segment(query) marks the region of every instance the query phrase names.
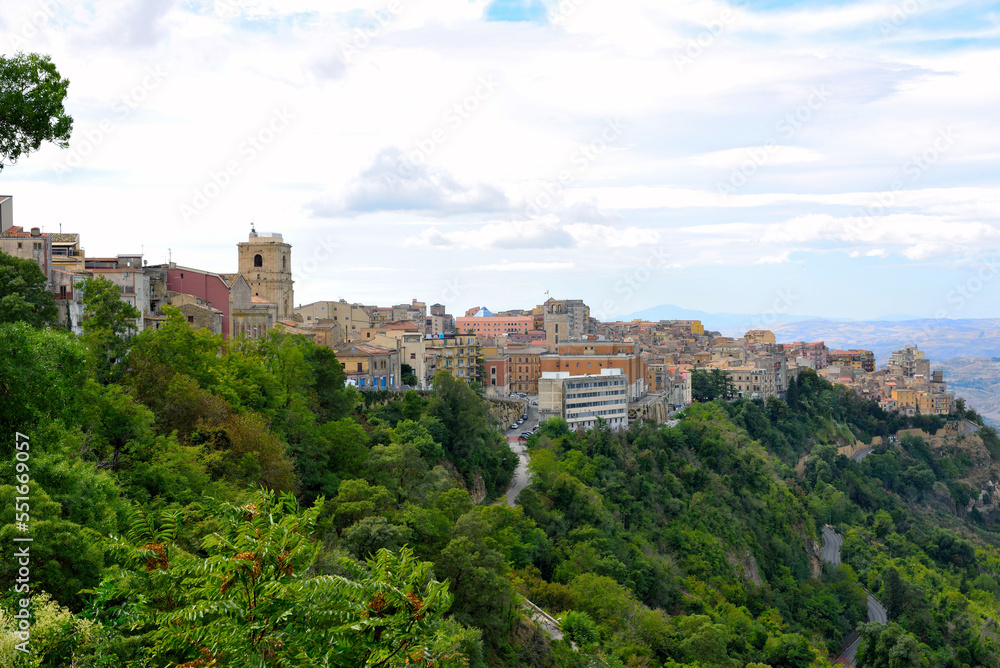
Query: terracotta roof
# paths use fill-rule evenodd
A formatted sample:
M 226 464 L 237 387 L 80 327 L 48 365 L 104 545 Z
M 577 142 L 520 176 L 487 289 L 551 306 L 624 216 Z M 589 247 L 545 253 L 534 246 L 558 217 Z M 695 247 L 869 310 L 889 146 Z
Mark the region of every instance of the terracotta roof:
M 31 235 L 30 232 L 23 232 L 23 228 L 19 226 L 13 226 L 1 235 L 0 237 L 7 238 L 31 238 L 52 237 L 51 233 L 42 233 L 37 237 Z

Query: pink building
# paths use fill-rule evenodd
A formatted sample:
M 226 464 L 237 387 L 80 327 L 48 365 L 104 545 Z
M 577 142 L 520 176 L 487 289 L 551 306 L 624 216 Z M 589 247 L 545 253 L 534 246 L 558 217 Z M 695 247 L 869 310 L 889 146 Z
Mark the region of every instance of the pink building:
M 529 316 L 497 316 L 483 306 L 471 316 L 457 317 L 456 330 L 459 334 L 465 334 L 471 329 L 479 340 L 490 339 L 503 335 L 518 334 L 526 333 L 533 329 L 533 318 Z
M 506 354 L 501 356 L 491 357 L 484 358 L 484 369 L 485 373 L 483 382 L 485 395 L 489 397 L 493 396 L 498 397 L 507 397 L 511 391 L 509 379 L 510 359 Z
M 786 356 L 793 360 L 797 358 L 804 358 L 812 362 L 817 370 L 828 367 L 828 354 L 829 350 L 823 341 L 810 343 L 802 342 L 796 342 L 785 346 Z
M 223 276 L 213 272 L 172 265 L 166 269 L 167 279 L 166 290 L 195 296 L 204 300 L 210 306 L 222 312 L 222 332 L 225 339 L 230 338 L 231 328 L 230 288 Z

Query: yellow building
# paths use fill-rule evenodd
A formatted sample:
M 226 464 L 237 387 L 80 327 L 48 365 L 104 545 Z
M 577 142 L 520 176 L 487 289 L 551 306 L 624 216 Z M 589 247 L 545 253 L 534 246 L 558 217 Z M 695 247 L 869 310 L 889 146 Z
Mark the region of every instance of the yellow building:
M 54 269 L 65 271 L 83 271 L 85 267 L 85 251 L 80 245 L 79 233 L 54 233 L 52 237 L 52 264 Z
M 348 340 L 358 338 L 360 331 L 372 327 L 371 319 L 367 310 L 360 304 L 347 302 L 342 299 L 338 301 L 320 301 L 300 306 L 294 309 L 295 317 L 305 323 L 331 320 L 342 327 Z
M 918 406 L 917 392 L 914 390 L 892 388 L 891 398 L 901 407 L 906 406 L 914 408 Z
M 529 395 L 536 395 L 539 391 L 538 381 L 541 376 L 541 354 L 546 352 L 546 347 L 542 345 L 529 346 L 507 346 L 504 351 L 510 358 L 510 384 L 511 392 Z
M 335 348 L 337 359 L 343 364 L 348 384 L 363 390 L 395 388 L 399 386 L 400 363 L 398 349 L 381 346 L 371 343 L 353 343 L 349 342 Z
M 432 380 L 433 373 L 443 370 L 448 371 L 453 377 L 467 381 L 476 380 L 476 354 L 477 340 L 474 335 L 444 335 L 434 338 L 425 338 L 424 343 L 428 359 L 427 370 Z
M 682 329 L 688 331 L 692 334 L 699 335 L 704 335 L 704 326 L 700 320 L 661 320 L 659 322 L 660 326 Z
M 832 366 L 847 366 L 867 372 L 873 372 L 875 369 L 875 357 L 873 351 L 854 349 L 849 350 L 832 350 L 828 352 L 827 357 L 828 364 Z
M 954 411 L 954 397 L 950 394 L 937 394 L 921 393 L 917 398 L 917 408 L 921 414 L 938 415 L 947 415 Z

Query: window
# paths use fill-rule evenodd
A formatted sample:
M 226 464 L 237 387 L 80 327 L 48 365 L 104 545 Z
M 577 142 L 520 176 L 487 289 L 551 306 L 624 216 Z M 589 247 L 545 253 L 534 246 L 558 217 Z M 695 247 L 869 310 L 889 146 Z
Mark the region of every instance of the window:
M 253 265 L 255 267 L 262 267 L 262 257 L 259 253 L 254 256 Z
M 187 317 L 187 322 L 189 323 L 193 323 L 194 321 L 194 317 L 190 315 L 188 316 Z
M 60 286 L 60 299 L 65 300 L 67 295 L 66 287 L 67 286 L 64 285 Z
M 363 364 L 362 362 L 358 362 L 357 365 L 357 370 L 358 372 L 362 372 L 363 370 Z
M 416 353 L 410 353 L 410 358 L 411 360 L 416 359 Z
M 18 242 L 17 244 L 17 248 L 19 249 L 23 249 L 23 242 Z
M 287 267 L 287 256 L 282 256 L 282 267 L 283 269 Z

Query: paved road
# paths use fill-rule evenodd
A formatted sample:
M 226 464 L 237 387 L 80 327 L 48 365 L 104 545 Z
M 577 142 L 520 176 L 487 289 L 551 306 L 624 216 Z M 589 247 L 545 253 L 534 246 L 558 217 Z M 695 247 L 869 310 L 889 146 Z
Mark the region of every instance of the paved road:
M 867 597 L 868 605 L 868 622 L 879 622 L 883 624 L 887 623 L 887 613 L 883 606 L 869 593 Z
M 858 462 L 862 461 L 867 455 L 873 452 L 873 448 L 867 448 L 860 451 L 853 456 L 851 460 Z
M 849 666 L 854 666 L 856 654 L 860 640 L 860 636 L 847 648 L 841 656 L 837 659 L 838 663 L 842 663 L 844 659 Z
M 520 493 L 530 482 L 530 473 L 528 469 L 529 458 L 526 442 L 519 440 L 519 433 L 524 432 L 530 432 L 538 422 L 538 408 L 531 405 L 533 397 L 521 400 L 525 406 L 528 417 L 518 428 L 508 430 L 508 439 L 509 447 L 518 456 L 518 464 L 505 498 L 507 504 L 513 508 L 517 497 Z M 564 639 L 558 621 L 528 599 L 524 599 L 525 603 L 522 607 L 534 621 L 554 639 Z
M 823 540 L 822 557 L 825 562 L 835 564 L 841 563 L 840 556 L 840 551 L 843 541 L 843 537 L 833 531 L 831 527 L 824 525 L 823 530 Z M 887 623 L 887 615 L 883 606 L 866 589 L 868 613 L 866 621 L 873 622 Z M 845 659 L 848 665 L 855 666 L 854 662 L 859 640 L 858 638 L 847 648 L 838 660 Z M 863 456 L 872 450 L 868 449 L 859 453 L 854 457 Z
M 835 564 L 841 564 L 840 551 L 843 539 L 840 535 L 835 532 L 828 526 L 824 525 L 823 530 L 823 537 L 822 558 L 824 562 Z
M 514 507 L 516 498 L 520 493 L 530 482 L 530 473 L 527 467 L 529 460 L 526 443 L 519 440 L 519 433 L 524 432 L 530 432 L 537 423 L 539 415 L 537 407 L 531 405 L 532 397 L 520 400 L 525 405 L 528 418 L 521 426 L 508 431 L 508 441 L 510 448 L 518 457 L 518 464 L 506 495 L 507 504 Z
M 515 437 L 509 440 L 509 444 L 512 451 L 516 453 L 518 457 L 518 464 L 516 469 L 510 486 L 506 494 L 506 500 L 507 504 L 514 507 L 516 498 L 520 493 L 530 482 L 530 473 L 527 467 L 529 461 L 529 457 L 526 445 Z

